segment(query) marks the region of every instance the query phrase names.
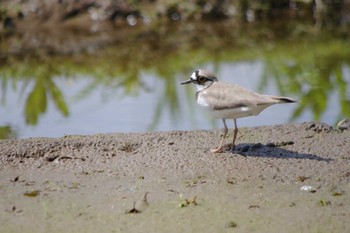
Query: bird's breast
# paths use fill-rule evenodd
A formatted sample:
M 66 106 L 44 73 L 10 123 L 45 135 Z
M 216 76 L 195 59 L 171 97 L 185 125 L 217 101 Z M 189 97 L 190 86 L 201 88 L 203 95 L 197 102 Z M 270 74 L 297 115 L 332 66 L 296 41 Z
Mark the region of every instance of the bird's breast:
M 197 104 L 198 104 L 203 107 L 208 108 L 209 108 L 209 105 L 205 98 L 204 99 L 202 93 L 198 93 L 197 93 Z M 205 90 L 203 93 L 204 94 L 205 94 Z

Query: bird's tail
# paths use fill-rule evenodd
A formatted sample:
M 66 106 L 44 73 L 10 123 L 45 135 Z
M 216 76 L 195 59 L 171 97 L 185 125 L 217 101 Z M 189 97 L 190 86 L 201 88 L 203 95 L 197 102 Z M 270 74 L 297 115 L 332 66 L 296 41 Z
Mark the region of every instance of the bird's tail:
M 291 98 L 287 97 L 276 97 L 278 96 L 274 97 L 276 96 L 272 97 L 274 99 L 278 101 L 278 103 L 293 103 L 297 102 L 297 101 Z

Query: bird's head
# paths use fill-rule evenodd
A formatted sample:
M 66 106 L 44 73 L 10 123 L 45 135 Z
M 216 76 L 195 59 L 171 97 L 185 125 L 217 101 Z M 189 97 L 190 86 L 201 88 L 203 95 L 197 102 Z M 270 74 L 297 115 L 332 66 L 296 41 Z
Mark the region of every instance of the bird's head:
M 199 69 L 192 73 L 192 74 L 189 80 L 183 82 L 180 84 L 192 84 L 196 87 L 197 91 L 200 91 L 208 87 L 213 84 L 213 83 L 218 81 L 214 74 L 206 70 L 203 70 Z

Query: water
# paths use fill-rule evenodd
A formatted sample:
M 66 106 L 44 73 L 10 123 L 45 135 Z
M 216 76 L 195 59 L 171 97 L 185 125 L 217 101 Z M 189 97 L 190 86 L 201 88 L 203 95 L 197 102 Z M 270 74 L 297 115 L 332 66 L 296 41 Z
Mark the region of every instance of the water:
M 187 80 L 195 69 L 205 68 L 214 72 L 221 81 L 239 84 L 244 87 L 264 94 L 288 96 L 297 99 L 298 103 L 271 106 L 256 117 L 238 119 L 238 127 L 247 127 L 310 121 L 314 120 L 324 122 L 334 126 L 340 120 L 350 115 L 350 40 L 328 31 L 313 31 L 308 34 L 300 33 L 300 28 L 291 26 L 292 32 L 280 33 L 280 29 L 243 27 L 233 31 L 231 25 L 219 27 L 207 24 L 202 27 L 187 26 L 182 29 L 177 28 L 148 37 L 144 33 L 140 40 L 134 33 L 130 40 L 123 40 L 117 45 L 113 45 L 92 53 L 72 56 L 49 56 L 38 60 L 29 58 L 9 59 L 0 67 L 0 138 L 59 137 L 66 135 L 132 132 L 207 129 L 215 129 L 222 128 L 222 121 L 213 119 L 195 104 L 195 88 L 180 85 L 181 81 Z M 232 128 L 232 121 L 227 122 Z
M 69 115 L 65 118 L 50 100 L 45 113 L 39 117 L 38 124 L 34 125 L 26 124 L 24 117 L 25 98 L 29 93 L 33 84 L 22 81 L 16 83 L 17 91 L 8 92 L 5 103 L 1 105 L 0 125 L 10 125 L 20 138 L 35 137 L 60 137 L 73 134 L 91 134 L 125 132 L 143 132 L 155 130 L 159 131 L 205 129 L 214 129 L 222 127 L 221 121 L 211 119 L 209 115 L 195 104 L 194 88 L 182 86 L 178 83 L 189 78 L 190 72 L 187 76 L 180 76 L 176 78 L 175 83 L 179 106 L 175 111 L 170 108 L 170 104 L 166 103 L 161 107 L 159 119 L 155 122 L 157 107 L 162 99 L 166 83 L 154 75 L 150 74 L 141 74 L 141 80 L 150 90 L 141 90 L 133 95 L 125 95 L 123 88 L 113 89 L 100 85 L 84 98 L 79 98 L 80 92 L 94 80 L 90 77 L 78 77 L 73 79 L 65 77 L 55 77 L 54 81 L 69 105 Z M 216 69 L 212 64 L 203 65 L 206 69 L 216 70 L 217 76 L 226 82 L 233 82 L 252 90 L 258 91 L 263 67 L 260 61 L 254 62 L 221 63 Z M 312 110 L 308 109 L 296 119 L 290 119 L 299 103 L 294 104 L 276 105 L 267 109 L 257 117 L 250 117 L 239 119 L 238 123 L 239 127 L 247 127 L 309 121 L 313 120 Z M 340 107 L 338 95 L 334 91 L 329 97 L 331 105 L 327 107 L 320 120 L 332 125 L 336 122 Z M 273 95 L 281 95 L 274 82 L 270 82 L 262 92 Z M 347 72 L 346 83 L 350 84 L 349 72 Z M 8 83 L 9 88 L 14 83 Z M 228 123 L 232 126 L 232 121 Z M 295 97 L 290 93 L 289 96 Z M 23 88 L 24 92 L 20 93 Z

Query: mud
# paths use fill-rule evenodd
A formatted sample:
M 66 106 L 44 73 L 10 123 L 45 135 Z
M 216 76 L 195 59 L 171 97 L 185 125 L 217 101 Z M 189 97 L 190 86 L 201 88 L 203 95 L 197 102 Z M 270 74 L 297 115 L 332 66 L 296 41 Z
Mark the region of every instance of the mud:
M 335 129 L 322 123 L 309 123 L 250 128 L 240 128 L 234 153 L 211 154 L 209 150 L 217 146 L 222 131 L 187 131 L 159 132 L 139 134 L 110 134 L 86 136 L 67 136 L 63 138 L 38 138 L 0 141 L 0 232 L 220 232 L 350 232 L 350 202 L 350 132 L 349 128 Z M 226 144 L 228 152 L 231 145 Z

